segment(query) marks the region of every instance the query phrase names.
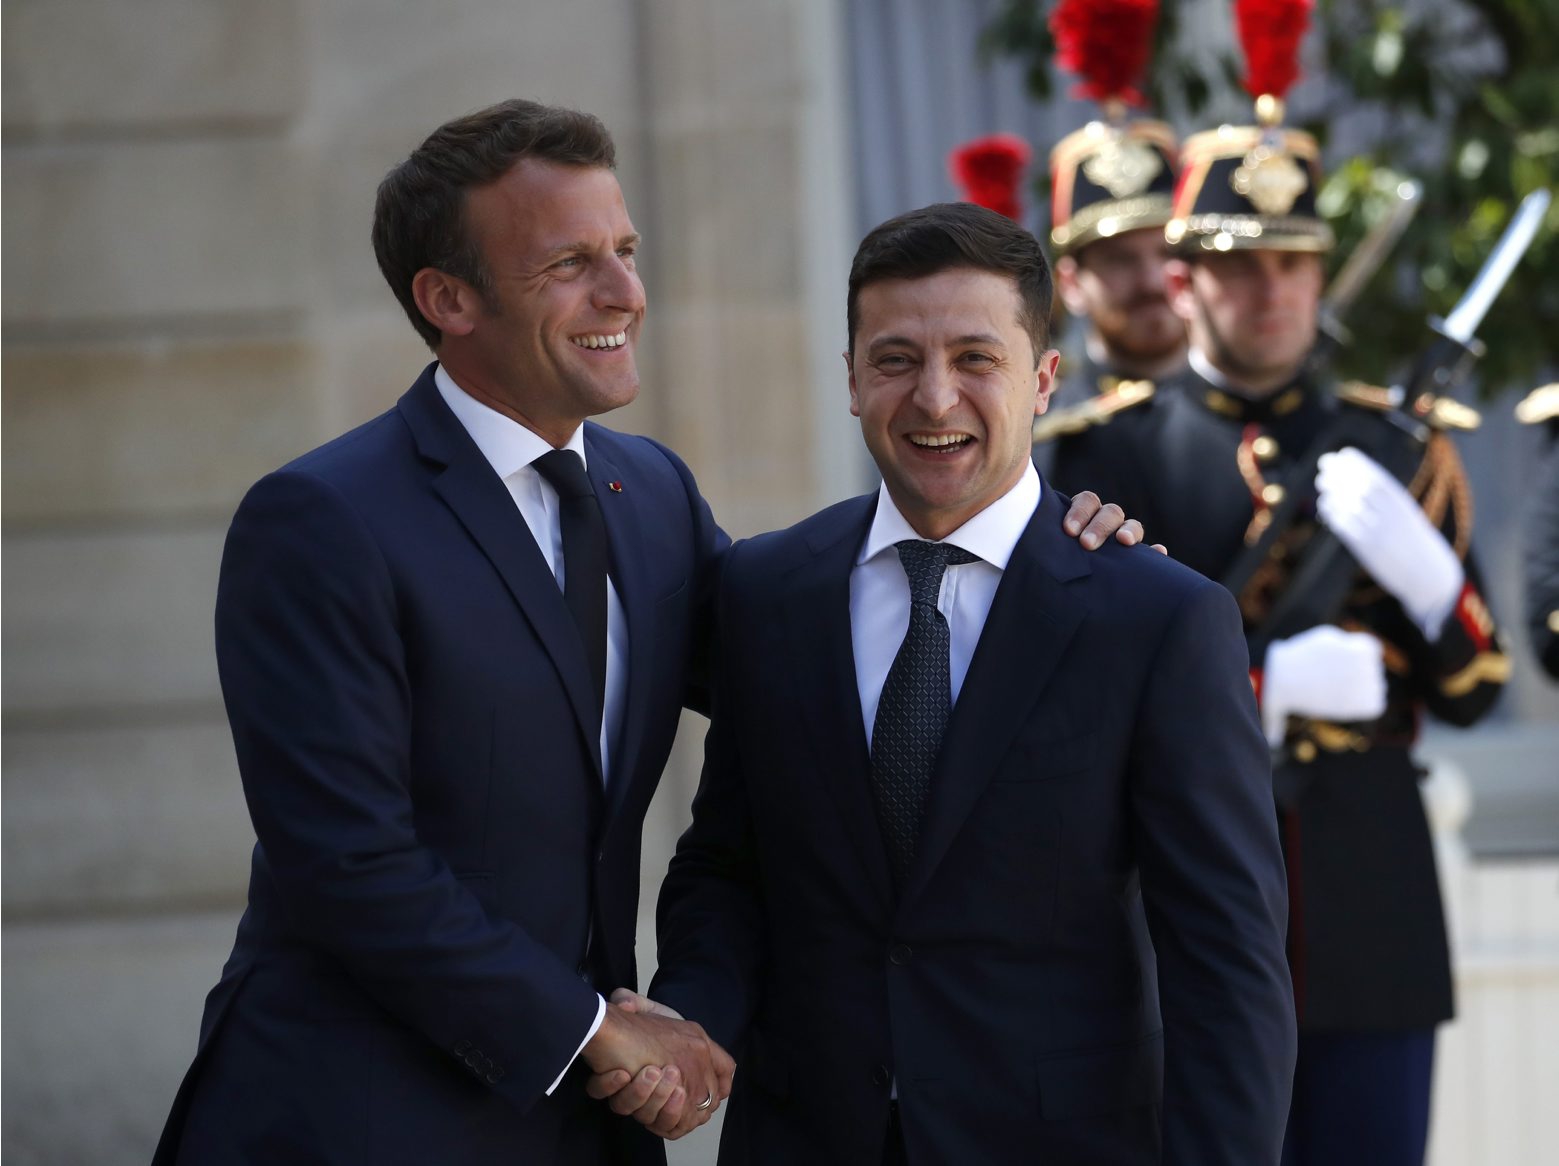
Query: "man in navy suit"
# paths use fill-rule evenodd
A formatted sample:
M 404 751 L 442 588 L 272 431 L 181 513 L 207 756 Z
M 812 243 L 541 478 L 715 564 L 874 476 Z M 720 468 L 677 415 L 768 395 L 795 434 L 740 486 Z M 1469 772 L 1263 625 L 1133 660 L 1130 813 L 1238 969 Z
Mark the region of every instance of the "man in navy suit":
M 585 422 L 636 397 L 635 353 L 644 312 L 635 233 L 614 175 L 612 139 L 589 115 L 512 100 L 442 126 L 383 181 L 373 236 L 380 267 L 413 324 L 438 356 L 392 410 L 265 478 L 245 497 L 228 534 L 217 603 L 217 662 L 256 836 L 248 906 L 230 959 L 207 1003 L 196 1060 L 181 1089 L 157 1154 L 158 1163 L 587 1164 L 661 1159 L 660 1142 L 585 1095 L 586 1071 L 641 1070 L 681 1133 L 706 1120 L 729 1090 L 733 1062 L 697 1025 L 607 1006 L 600 993 L 637 982 L 634 955 L 642 822 L 685 703 L 705 707 L 698 648 L 714 564 L 726 544 L 684 463 L 662 445 Z M 1086 532 L 1094 544 L 1121 522 L 1111 507 Z
M 1012 221 L 962 203 L 917 210 L 878 227 L 860 244 L 849 283 L 850 399 L 884 486 L 728 551 L 718 601 L 715 702 L 701 787 L 659 900 L 660 971 L 639 1010 L 694 1018 L 743 1060 L 723 1129 L 722 1163 L 1029 1163 L 1254 1166 L 1278 1161 L 1296 1046 L 1285 950 L 1285 879 L 1272 810 L 1267 749 L 1257 722 L 1239 613 L 1224 589 L 1161 555 L 1111 545 L 1090 556 L 1060 531 L 1066 499 L 1044 485 L 1028 459 L 1031 421 L 1047 407 L 1057 355 L 1046 346 L 1051 287 L 1040 245 Z M 590 1083 L 622 1113 L 638 1106 L 647 1086 L 614 1072 Z
M 695 1102 L 727 1092 L 732 1061 L 694 1025 L 608 1009 L 599 992 L 633 982 L 641 823 L 696 677 L 691 667 L 702 591 L 725 541 L 684 464 L 664 446 L 583 423 L 638 394 L 634 355 L 644 310 L 634 231 L 613 173 L 613 142 L 594 117 L 512 101 L 442 127 L 382 183 L 373 236 L 383 272 L 437 358 L 392 410 L 260 481 L 238 509 L 224 553 L 217 609 L 217 662 L 256 835 L 249 901 L 232 955 L 206 1009 L 197 1060 L 182 1089 L 157 1160 L 187 1163 L 607 1162 L 659 1155 L 658 1143 L 634 1125 L 610 1120 L 579 1086 L 586 1067 L 674 1065 Z M 537 466 L 555 448 L 582 463 L 605 530 L 604 655 L 594 663 L 566 593 L 567 500 Z

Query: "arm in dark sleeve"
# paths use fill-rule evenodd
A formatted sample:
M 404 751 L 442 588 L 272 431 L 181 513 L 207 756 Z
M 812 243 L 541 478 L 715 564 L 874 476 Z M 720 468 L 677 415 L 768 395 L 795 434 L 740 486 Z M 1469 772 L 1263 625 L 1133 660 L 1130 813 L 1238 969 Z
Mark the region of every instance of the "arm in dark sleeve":
M 1198 583 L 1178 607 L 1157 648 L 1132 747 L 1132 808 L 1144 900 L 1157 959 L 1165 1037 L 1164 1162 L 1202 1166 L 1277 1163 L 1283 1135 L 1296 1048 L 1292 987 L 1284 949 L 1287 917 L 1286 882 L 1272 799 L 1268 748 L 1257 723 L 1238 608 L 1229 594 L 1216 584 Z
M 691 472 L 682 459 L 667 447 L 652 441 L 681 479 L 688 502 L 696 561 L 693 573 L 695 592 L 687 689 L 684 695 L 684 707 L 708 715 L 712 704 L 713 645 L 716 604 L 721 568 L 730 545 L 730 538 L 717 524 L 707 502 L 701 495 Z
M 1559 441 L 1553 441 L 1546 454 L 1538 479 L 1525 529 L 1523 560 L 1528 628 L 1533 652 L 1549 675 L 1559 680 Z
M 595 1018 L 599 998 L 552 953 L 512 923 L 491 918 L 438 854 L 417 838 L 409 757 L 413 709 L 393 581 L 377 544 L 359 515 L 331 486 L 306 473 L 279 473 L 260 482 L 243 501 L 230 529 L 222 564 L 216 616 L 218 665 L 246 797 L 273 892 L 297 938 L 328 956 L 388 1012 L 454 1055 L 479 1051 L 480 1077 L 522 1109 L 539 1099 L 570 1060 Z
M 1471 547 L 1472 500 L 1464 469 L 1449 436 L 1440 433 L 1431 438 L 1421 475 L 1420 496 L 1426 512 L 1461 558 L 1466 580 L 1436 639 L 1426 640 L 1416 627 L 1409 627 L 1404 643 L 1411 662 L 1413 693 L 1435 717 L 1460 727 L 1475 723 L 1493 706 L 1510 674 L 1510 663 L 1494 620 Z
M 661 890 L 657 912 L 658 970 L 648 994 L 702 1024 L 711 1037 L 728 1050 L 738 1048 L 755 1012 L 758 972 L 764 959 L 765 925 L 750 804 L 744 780 L 740 725 L 740 625 L 727 600 L 728 587 L 723 585 L 718 629 L 717 678 L 713 714 L 705 743 L 705 761 L 689 828 L 680 839 Z M 728 552 L 730 558 L 739 554 L 739 546 Z

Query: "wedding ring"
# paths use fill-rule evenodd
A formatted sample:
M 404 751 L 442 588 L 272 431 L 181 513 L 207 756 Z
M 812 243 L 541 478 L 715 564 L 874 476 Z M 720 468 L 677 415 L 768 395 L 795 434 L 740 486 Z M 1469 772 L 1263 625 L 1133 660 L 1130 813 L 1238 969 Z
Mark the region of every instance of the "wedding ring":
M 696 1110 L 701 1112 L 710 1109 L 714 1100 L 712 1093 L 710 1092 L 702 1102 L 698 1103 L 695 1107 Z

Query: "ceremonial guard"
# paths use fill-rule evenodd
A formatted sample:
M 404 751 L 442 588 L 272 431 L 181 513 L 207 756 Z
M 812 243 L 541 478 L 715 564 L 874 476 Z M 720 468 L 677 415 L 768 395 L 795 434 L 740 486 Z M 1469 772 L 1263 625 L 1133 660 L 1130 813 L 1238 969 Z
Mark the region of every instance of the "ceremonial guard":
M 1060 447 L 1052 478 L 1059 490 L 1089 489 L 1118 502 L 1176 557 L 1236 592 L 1252 651 L 1252 679 L 1274 754 L 1274 782 L 1290 878 L 1290 957 L 1300 1028 L 1300 1049 L 1284 1166 L 1418 1166 L 1425 1152 L 1435 1027 L 1453 1014 L 1451 967 L 1432 847 L 1411 749 L 1424 712 L 1464 726 L 1488 710 L 1509 672 L 1469 551 L 1473 505 L 1448 428 L 1476 424 L 1471 411 L 1424 392 L 1403 412 L 1399 392 L 1334 382 L 1312 360 L 1330 230 L 1315 210 L 1320 171 L 1314 138 L 1282 127 L 1282 96 L 1294 79 L 1303 3 L 1285 18 L 1266 0 L 1264 26 L 1237 4 L 1259 124 L 1196 133 L 1186 141 L 1168 242 L 1178 256 L 1168 272 L 1170 300 L 1190 328 L 1189 368 L 1151 397 L 1074 433 Z
M 1559 680 L 1559 381 L 1532 390 L 1516 408 L 1517 420 L 1543 430 L 1544 443 L 1529 515 L 1525 523 L 1524 574 L 1528 630 L 1532 649 L 1541 666 L 1552 677 Z
M 1157 382 L 1185 366 L 1186 328 L 1168 303 L 1164 275 L 1169 253 L 1162 233 L 1171 216 L 1177 145 L 1173 129 L 1163 121 L 1127 117 L 1128 106 L 1141 103 L 1140 82 L 1150 51 L 1157 4 L 1120 5 L 1091 0 L 1063 0 L 1050 15 L 1061 66 L 1081 79 L 1073 94 L 1098 100 L 1105 116 L 1063 137 L 1050 152 L 1051 230 L 1056 288 L 1068 315 L 1082 330 L 1066 347 L 1059 369 L 1060 381 L 1050 410 L 1035 423 L 1036 458 L 1042 470 L 1050 468 L 1056 441 L 1151 399 Z

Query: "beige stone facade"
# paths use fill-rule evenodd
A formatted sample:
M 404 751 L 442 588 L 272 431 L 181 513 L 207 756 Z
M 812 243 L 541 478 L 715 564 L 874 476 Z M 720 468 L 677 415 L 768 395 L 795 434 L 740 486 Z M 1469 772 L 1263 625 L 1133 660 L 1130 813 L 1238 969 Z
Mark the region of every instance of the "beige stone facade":
M 643 264 L 650 295 L 642 398 L 614 423 L 667 441 L 689 459 L 725 526 L 737 535 L 788 522 L 868 480 L 847 412 L 842 365 L 844 278 L 852 245 L 838 5 L 830 0 L 581 0 L 575 3 L 386 4 L 381 0 L 6 0 L 3 66 L 4 190 L 4 1157 L 15 1164 L 144 1163 L 194 1046 L 203 993 L 215 981 L 242 904 L 251 836 L 216 684 L 210 624 L 223 530 L 244 488 L 265 471 L 390 405 L 429 359 L 377 273 L 367 238 L 376 181 L 438 122 L 509 95 L 589 108 L 615 131 L 629 208 L 646 239 Z M 646 909 L 688 805 L 701 728 L 690 722 L 652 814 L 646 848 Z M 706 1137 L 678 1160 L 703 1161 L 713 1147 Z

